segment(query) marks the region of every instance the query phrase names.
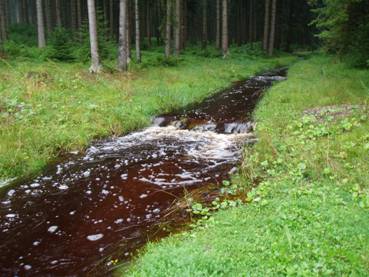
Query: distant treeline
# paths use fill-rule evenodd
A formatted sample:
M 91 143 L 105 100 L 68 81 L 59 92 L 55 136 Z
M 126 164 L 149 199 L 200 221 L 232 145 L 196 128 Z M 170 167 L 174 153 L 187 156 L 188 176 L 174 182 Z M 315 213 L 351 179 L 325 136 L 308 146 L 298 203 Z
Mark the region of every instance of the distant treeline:
M 198 44 L 205 49 L 210 44 L 215 45 L 223 56 L 227 57 L 229 44 L 243 45 L 252 43 L 259 46 L 271 56 L 276 48 L 287 52 L 299 48 L 314 48 L 322 41 L 328 50 L 343 54 L 355 54 L 355 64 L 367 65 L 368 56 L 369 24 L 368 11 L 369 1 L 365 0 L 232 0 L 10 0 L 0 0 L 0 44 L 10 39 L 12 26 L 31 26 L 36 32 L 38 46 L 42 48 L 56 40 L 60 43 L 71 38 L 61 33 L 66 32 L 75 34 L 73 42 L 81 42 L 87 33 L 90 44 L 93 63 L 99 63 L 99 50 L 106 40 L 119 44 L 118 53 L 120 58 L 119 69 L 125 70 L 130 59 L 131 46 L 135 45 L 137 62 L 141 57 L 141 48 L 149 48 L 155 45 L 163 45 L 166 58 L 173 54 L 179 55 L 188 44 Z

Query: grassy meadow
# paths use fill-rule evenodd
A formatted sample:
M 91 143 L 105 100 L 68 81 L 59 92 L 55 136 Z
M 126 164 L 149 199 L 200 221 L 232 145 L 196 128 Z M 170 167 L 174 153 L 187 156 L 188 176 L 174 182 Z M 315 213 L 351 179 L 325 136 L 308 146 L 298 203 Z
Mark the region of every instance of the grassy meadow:
M 143 63 L 139 65 L 132 62 L 130 73 L 122 74 L 114 71 L 115 61 L 111 60 L 105 61 L 105 73 L 94 75 L 88 74 L 88 64 L 52 62 L 21 57 L 14 59 L 0 60 L 0 179 L 16 178 L 39 173 L 47 164 L 66 152 L 70 151 L 83 150 L 92 140 L 109 136 L 120 135 L 147 126 L 150 122 L 152 116 L 195 102 L 229 85 L 234 81 L 245 78 L 257 72 L 291 63 L 295 58 L 291 56 L 283 56 L 275 58 L 253 57 L 243 48 L 233 48 L 229 58 L 224 59 L 209 52 L 205 55 L 195 48 L 190 48 L 178 59 L 162 60 L 162 49 L 143 53 Z

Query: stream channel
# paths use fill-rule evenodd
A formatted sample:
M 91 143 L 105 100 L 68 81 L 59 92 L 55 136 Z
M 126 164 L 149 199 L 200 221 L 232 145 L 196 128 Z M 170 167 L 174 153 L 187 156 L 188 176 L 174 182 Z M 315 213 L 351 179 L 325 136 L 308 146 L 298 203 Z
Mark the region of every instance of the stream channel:
M 152 126 L 125 136 L 105 140 L 94 143 L 82 154 L 71 154 L 60 163 L 49 167 L 42 175 L 32 180 L 15 183 L 2 190 L 0 197 L 0 276 L 75 276 L 96 275 L 107 276 L 113 265 L 111 259 L 129 260 L 135 252 L 149 241 L 164 237 L 170 233 L 164 226 L 178 225 L 186 221 L 185 212 L 174 213 L 176 216 L 170 216 L 170 211 L 176 203 L 185 193 L 197 188 L 221 183 L 240 163 L 243 146 L 256 140 L 253 134 L 254 124 L 251 120 L 251 114 L 265 89 L 271 86 L 274 81 L 285 80 L 286 69 L 279 69 L 236 83 L 232 87 L 205 99 L 202 103 L 190 106 L 182 110 L 154 118 Z

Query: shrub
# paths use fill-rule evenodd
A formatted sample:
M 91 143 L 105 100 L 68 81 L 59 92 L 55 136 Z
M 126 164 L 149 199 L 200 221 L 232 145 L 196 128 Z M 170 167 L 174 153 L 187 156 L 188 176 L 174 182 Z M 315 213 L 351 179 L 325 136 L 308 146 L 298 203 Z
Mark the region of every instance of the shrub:
M 73 34 L 64 28 L 56 28 L 52 33 L 49 38 L 49 44 L 51 48 L 52 46 L 52 51 L 50 54 L 50 58 L 55 59 L 61 61 L 69 61 L 73 60 L 72 50 Z

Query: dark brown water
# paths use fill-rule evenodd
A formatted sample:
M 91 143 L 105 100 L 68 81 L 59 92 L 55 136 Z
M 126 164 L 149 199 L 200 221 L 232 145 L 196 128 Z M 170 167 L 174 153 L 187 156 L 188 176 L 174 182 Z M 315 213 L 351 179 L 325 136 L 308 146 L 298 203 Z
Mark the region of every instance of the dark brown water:
M 250 121 L 250 114 L 254 108 L 263 90 L 275 80 L 283 79 L 285 71 L 277 71 L 253 78 L 207 99 L 200 104 L 175 113 L 161 116 L 154 119 L 154 125 L 144 130 L 122 137 L 95 143 L 83 154 L 75 155 L 71 154 L 65 161 L 52 167 L 39 177 L 5 190 L 0 198 L 0 276 L 7 276 L 78 276 L 90 274 L 95 275 L 106 275 L 112 265 L 111 259 L 128 259 L 135 251 L 149 240 L 167 235 L 161 224 L 178 224 L 181 220 L 180 213 L 173 217 L 167 215 L 178 198 L 183 196 L 185 192 L 201 186 L 220 183 L 239 162 L 243 144 L 255 141 L 252 133 L 253 125 Z

